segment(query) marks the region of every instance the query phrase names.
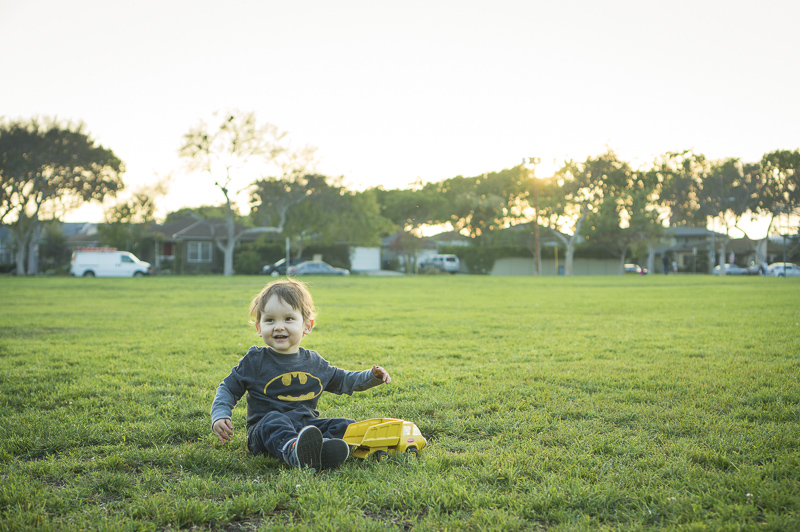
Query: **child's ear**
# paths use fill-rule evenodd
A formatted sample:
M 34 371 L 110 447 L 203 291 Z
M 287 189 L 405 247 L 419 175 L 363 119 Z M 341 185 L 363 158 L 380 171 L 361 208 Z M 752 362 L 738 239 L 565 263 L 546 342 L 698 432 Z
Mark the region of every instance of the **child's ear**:
M 310 334 L 315 324 L 315 322 L 312 318 L 312 320 L 306 320 L 304 323 L 304 335 L 306 335 Z
M 255 328 L 259 336 L 261 335 L 260 328 L 260 324 L 259 322 L 255 322 Z

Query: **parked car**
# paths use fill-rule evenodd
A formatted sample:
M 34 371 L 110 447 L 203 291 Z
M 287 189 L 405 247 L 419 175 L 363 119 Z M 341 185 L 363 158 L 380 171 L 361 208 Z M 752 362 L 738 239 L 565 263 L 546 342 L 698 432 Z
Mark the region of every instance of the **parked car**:
M 767 267 L 767 271 L 766 275 L 780 277 L 785 277 L 800 276 L 800 268 L 798 265 L 791 263 L 785 263 L 781 262 L 771 264 Z
M 734 264 L 725 264 L 725 275 L 746 275 L 748 274 L 747 270 L 738 266 Z M 721 269 L 721 265 L 716 265 L 712 273 L 714 275 L 720 275 Z
M 637 264 L 625 264 L 624 269 L 626 274 L 647 274 L 647 269 L 641 267 Z
M 270 265 L 265 265 L 262 269 L 261 273 L 264 275 L 270 275 L 275 276 L 282 275 L 286 275 L 285 257 Z M 290 261 L 290 266 L 295 266 L 307 261 L 309 259 L 297 258 L 291 258 Z
M 351 275 L 348 269 L 336 268 L 322 261 L 307 261 L 295 266 L 290 266 L 289 271 L 289 275 Z
M 752 262 L 746 268 L 748 275 L 761 275 L 765 274 L 766 270 L 766 265 L 758 263 Z
M 454 274 L 458 272 L 460 267 L 460 260 L 456 255 L 450 254 L 437 254 L 424 258 L 420 263 L 420 267 L 422 271 L 436 271 Z
M 153 270 L 150 263 L 142 261 L 129 252 L 119 251 L 115 248 L 78 248 L 72 254 L 70 274 L 77 277 L 139 277 L 152 274 Z

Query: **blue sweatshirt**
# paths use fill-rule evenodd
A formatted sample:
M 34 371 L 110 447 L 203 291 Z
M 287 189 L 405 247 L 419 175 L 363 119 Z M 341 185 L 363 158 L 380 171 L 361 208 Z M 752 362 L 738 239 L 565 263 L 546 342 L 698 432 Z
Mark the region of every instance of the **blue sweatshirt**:
M 307 416 L 320 417 L 316 409 L 321 393 L 325 391 L 341 395 L 365 390 L 383 383 L 381 379 L 374 377 L 371 369 L 357 372 L 343 370 L 331 365 L 316 352 L 300 347 L 296 354 L 280 354 L 268 347 L 253 346 L 218 387 L 211 409 L 212 424 L 220 419 L 230 418 L 234 407 L 247 391 L 247 434 L 267 412 L 278 411 L 300 421 Z

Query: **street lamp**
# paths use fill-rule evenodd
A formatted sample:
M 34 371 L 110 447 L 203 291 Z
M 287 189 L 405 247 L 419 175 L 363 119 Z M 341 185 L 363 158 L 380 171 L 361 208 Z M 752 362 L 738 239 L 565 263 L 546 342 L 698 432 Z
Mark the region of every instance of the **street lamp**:
M 538 183 L 535 176 L 535 166 L 541 162 L 541 159 L 537 157 L 529 157 L 527 160 L 523 157 L 523 165 L 530 170 L 533 181 L 534 199 L 534 209 L 535 213 L 534 226 L 535 265 L 536 276 L 540 276 L 540 256 L 541 256 L 539 240 L 539 227 L 538 218 L 539 214 L 538 197 Z

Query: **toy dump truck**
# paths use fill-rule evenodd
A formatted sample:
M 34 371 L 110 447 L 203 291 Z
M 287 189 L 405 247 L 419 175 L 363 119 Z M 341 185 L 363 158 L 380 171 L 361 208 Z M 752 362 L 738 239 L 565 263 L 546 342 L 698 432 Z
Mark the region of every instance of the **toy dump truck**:
M 351 454 L 363 460 L 373 455 L 379 461 L 394 453 L 401 452 L 417 454 L 427 443 L 417 426 L 412 422 L 391 418 L 376 418 L 350 424 L 347 428 L 343 440 L 353 448 Z

